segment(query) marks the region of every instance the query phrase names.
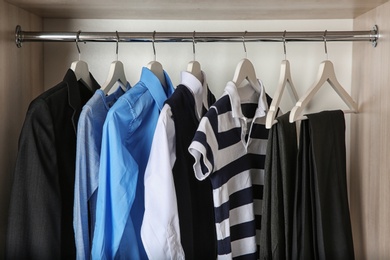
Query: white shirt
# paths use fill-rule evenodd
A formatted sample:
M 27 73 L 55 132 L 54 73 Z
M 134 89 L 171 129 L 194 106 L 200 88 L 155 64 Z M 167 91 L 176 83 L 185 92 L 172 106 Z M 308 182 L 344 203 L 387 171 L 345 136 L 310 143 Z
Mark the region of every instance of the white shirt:
M 152 144 L 148 163 L 146 168 L 144 180 L 145 190 L 145 211 L 141 231 L 141 236 L 143 244 L 149 259 L 185 259 L 185 255 L 181 243 L 178 211 L 175 188 L 172 169 L 176 160 L 176 142 L 175 125 L 173 120 L 171 107 L 167 104 L 165 104 L 160 114 L 157 124 Z M 203 81 L 203 85 L 195 76 L 188 72 L 184 71 L 181 74 L 181 84 L 186 86 L 194 96 L 197 114 L 199 120 L 202 115 L 202 107 L 209 108 L 207 100 L 207 84 L 205 75 L 202 71 Z

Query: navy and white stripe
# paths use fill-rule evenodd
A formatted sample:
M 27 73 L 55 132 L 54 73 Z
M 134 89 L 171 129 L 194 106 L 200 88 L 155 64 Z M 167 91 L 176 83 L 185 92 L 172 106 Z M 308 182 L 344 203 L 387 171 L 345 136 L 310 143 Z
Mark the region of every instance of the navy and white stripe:
M 212 184 L 216 227 L 218 246 L 218 259 L 257 259 L 260 234 L 261 213 L 264 177 L 264 164 L 268 135 L 268 131 L 264 125 L 266 111 L 268 107 L 265 93 L 261 93 L 258 102 L 241 104 L 239 95 L 233 83 L 229 82 L 222 97 L 214 104 L 202 119 L 189 149 L 195 160 L 194 168 L 196 177 L 200 180 L 210 178 Z M 251 110 L 250 117 L 247 113 L 245 107 Z

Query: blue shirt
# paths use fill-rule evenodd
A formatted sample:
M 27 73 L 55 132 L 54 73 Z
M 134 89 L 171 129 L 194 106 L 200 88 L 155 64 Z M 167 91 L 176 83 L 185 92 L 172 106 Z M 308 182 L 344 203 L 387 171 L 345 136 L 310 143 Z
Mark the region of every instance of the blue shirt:
M 82 110 L 78 123 L 76 159 L 75 185 L 74 198 L 73 224 L 74 230 L 77 255 L 77 259 L 90 259 L 90 253 L 91 247 L 90 238 L 93 234 L 93 228 L 95 223 L 96 213 L 95 215 L 98 183 L 98 177 L 100 161 L 100 155 L 103 125 L 109 109 L 124 92 L 120 86 L 116 91 L 107 97 L 102 90 L 98 89 L 89 101 L 85 105 Z M 130 87 L 128 83 L 127 88 Z
M 92 251 L 92 259 L 112 259 L 116 258 L 137 259 L 147 259 L 140 235 L 140 231 L 144 212 L 144 174 L 158 117 L 166 99 L 173 93 L 174 89 L 168 75 L 164 72 L 167 87 L 165 90 L 159 80 L 149 69 L 143 67 L 140 81 L 120 98 L 108 113 L 103 129 L 103 134 L 99 176 L 99 191 L 97 201 L 97 212 Z

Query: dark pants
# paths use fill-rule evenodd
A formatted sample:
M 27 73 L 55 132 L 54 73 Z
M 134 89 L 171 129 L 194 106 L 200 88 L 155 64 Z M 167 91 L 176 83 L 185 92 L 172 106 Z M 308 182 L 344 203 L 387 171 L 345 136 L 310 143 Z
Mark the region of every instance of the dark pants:
M 291 259 L 292 245 L 293 214 L 294 198 L 294 192 L 296 169 L 297 149 L 297 135 L 295 123 L 293 124 L 289 123 L 289 112 L 277 118 L 278 123 L 272 126 L 269 135 L 265 164 L 265 169 L 263 201 L 263 210 L 260 241 L 260 259 Z
M 346 176 L 345 121 L 343 111 L 325 111 L 307 116 L 309 120 L 302 121 L 298 157 L 297 175 L 295 191 L 293 242 L 293 259 L 354 259 L 354 253 L 348 200 Z

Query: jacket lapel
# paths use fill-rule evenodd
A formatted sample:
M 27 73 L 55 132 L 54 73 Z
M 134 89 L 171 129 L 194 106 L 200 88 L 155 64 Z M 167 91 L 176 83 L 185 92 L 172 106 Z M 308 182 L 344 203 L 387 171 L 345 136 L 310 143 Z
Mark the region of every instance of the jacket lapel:
M 92 97 L 95 91 L 101 87 L 99 85 L 91 74 L 90 75 L 93 85 L 91 90 L 81 82 L 77 81 L 76 77 L 74 73 L 71 69 L 68 69 L 63 81 L 67 84 L 68 90 L 68 102 L 69 106 L 73 109 L 72 119 L 72 123 L 74 128 L 75 133 L 77 133 L 77 127 L 79 118 L 82 108 L 88 100 L 82 100 L 82 96 L 81 91 L 88 93 L 88 98 Z

